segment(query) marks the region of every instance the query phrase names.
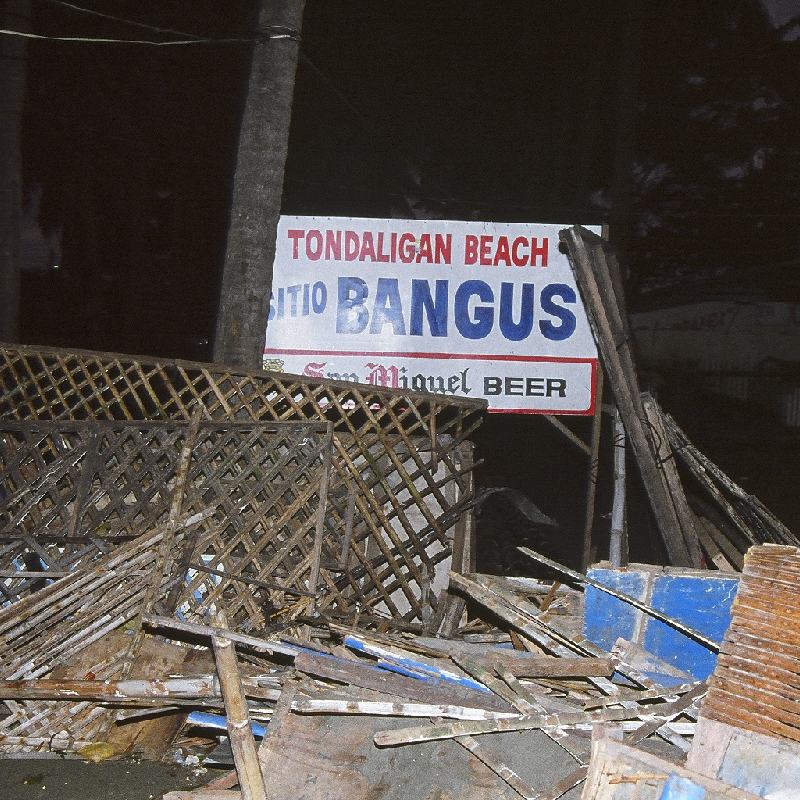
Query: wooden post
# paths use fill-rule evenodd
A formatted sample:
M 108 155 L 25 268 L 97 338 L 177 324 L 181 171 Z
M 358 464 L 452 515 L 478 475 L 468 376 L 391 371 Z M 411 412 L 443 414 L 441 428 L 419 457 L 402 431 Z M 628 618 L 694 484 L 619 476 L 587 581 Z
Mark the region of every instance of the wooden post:
M 602 417 L 603 381 L 603 374 L 602 369 L 598 363 L 597 372 L 594 413 L 592 425 L 588 475 L 586 493 L 586 502 L 581 563 L 581 569 L 585 572 L 591 560 L 591 538 L 594 519 L 596 490 L 599 465 L 599 451 Z
M 266 800 L 266 792 L 251 728 L 249 712 L 240 677 L 237 660 L 232 641 L 220 636 L 214 636 L 212 640 L 215 659 L 226 713 L 229 738 L 241 790 L 242 800 Z M 215 627 L 227 629 L 228 625 L 224 612 L 220 611 L 215 616 Z

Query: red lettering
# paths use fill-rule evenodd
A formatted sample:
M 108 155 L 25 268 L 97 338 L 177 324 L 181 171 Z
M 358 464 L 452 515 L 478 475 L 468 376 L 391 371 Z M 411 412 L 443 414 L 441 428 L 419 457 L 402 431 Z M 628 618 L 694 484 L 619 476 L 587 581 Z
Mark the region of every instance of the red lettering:
M 342 230 L 326 230 L 325 251 L 325 260 L 341 260 Z
M 378 232 L 377 237 L 377 260 L 380 262 L 389 262 L 390 260 L 389 254 L 384 251 L 384 232 Z
M 510 259 L 509 244 L 506 236 L 501 236 L 499 239 L 493 263 L 494 266 L 498 266 L 502 259 L 506 266 L 511 266 Z
M 304 230 L 290 229 L 287 232 L 288 239 L 292 240 L 292 255 L 293 259 L 299 259 L 299 243 L 300 239 L 304 238 L 305 234 Z
M 303 375 L 311 377 L 320 378 L 324 377 L 324 367 L 326 366 L 326 362 L 310 362 L 304 367 Z
M 415 249 L 414 236 L 410 233 L 403 233 L 399 238 L 398 244 L 399 258 L 402 263 L 412 263 L 415 255 Z
M 424 260 L 429 263 L 433 260 L 432 243 L 430 234 L 425 233 L 420 236 L 420 241 L 416 257 L 416 263 L 419 263 Z
M 435 263 L 442 263 L 450 264 L 452 256 L 452 235 L 448 234 L 444 235 L 440 234 L 435 234 Z
M 359 260 L 364 261 L 369 260 L 374 262 L 376 258 L 372 233 L 370 232 L 364 232 L 362 240 L 361 249 L 359 255 Z
M 480 245 L 480 264 L 484 266 L 491 266 L 491 260 L 490 250 L 493 236 L 488 235 L 484 235 L 479 237 Z
M 465 235 L 464 250 L 464 263 L 467 265 L 473 265 L 477 263 L 477 251 L 478 239 L 476 235 Z
M 526 255 L 520 255 L 519 250 L 523 246 L 527 248 L 528 242 L 525 237 L 516 237 L 512 244 L 512 253 L 511 255 L 513 264 L 518 267 L 524 267 L 527 263 L 527 259 Z
M 548 260 L 548 239 L 544 238 L 541 245 L 538 244 L 538 239 L 532 237 L 531 242 L 530 265 L 535 267 L 537 257 L 541 256 L 542 259 L 541 266 L 547 266 Z
M 359 238 L 357 233 L 348 229 L 344 234 L 345 250 L 345 259 L 348 261 L 353 261 L 358 258 L 359 246 Z
M 323 240 L 321 232 L 319 230 L 313 229 L 308 232 L 306 238 L 306 255 L 311 260 L 317 260 L 321 257 L 323 245 Z

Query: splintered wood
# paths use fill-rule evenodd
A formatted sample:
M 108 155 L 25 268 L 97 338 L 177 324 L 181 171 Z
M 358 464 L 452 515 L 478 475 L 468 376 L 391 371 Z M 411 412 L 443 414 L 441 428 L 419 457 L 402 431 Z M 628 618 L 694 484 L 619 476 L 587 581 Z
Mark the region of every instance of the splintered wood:
M 703 717 L 755 732 L 800 742 L 800 602 L 800 548 L 768 544 L 752 547 L 747 553 L 737 595 L 732 608 L 732 620 L 723 642 L 715 670 L 709 681 L 709 691 L 702 709 Z

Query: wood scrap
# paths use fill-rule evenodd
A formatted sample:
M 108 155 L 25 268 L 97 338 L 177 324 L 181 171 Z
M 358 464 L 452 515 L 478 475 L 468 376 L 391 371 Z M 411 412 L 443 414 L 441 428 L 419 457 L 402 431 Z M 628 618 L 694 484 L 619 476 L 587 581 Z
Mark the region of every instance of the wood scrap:
M 499 712 L 477 708 L 417 703 L 403 703 L 367 700 L 347 700 L 301 697 L 293 701 L 291 708 L 298 713 L 319 714 L 340 714 L 407 717 L 438 717 L 467 720 L 495 720 L 518 717 L 515 711 Z
M 423 642 L 432 648 L 456 658 L 465 657 L 489 670 L 506 669 L 512 672 L 519 678 L 562 677 L 588 677 L 595 676 L 610 677 L 616 668 L 615 658 L 585 657 L 566 657 L 540 656 L 506 648 L 490 647 L 471 647 L 461 641 L 439 640 L 431 640 L 423 638 Z
M 434 684 L 391 672 L 357 661 L 330 658 L 308 652 L 300 652 L 295 659 L 295 667 L 298 671 L 346 684 L 374 690 L 423 703 L 440 703 L 445 702 L 449 705 L 459 705 L 498 711 L 510 710 L 509 705 L 494 698 L 489 694 L 440 682 Z
M 189 705 L 218 707 L 222 705 L 222 699 L 215 676 L 195 676 L 149 680 L 143 679 L 111 680 L 41 679 L 9 681 L 0 681 L 0 699 L 51 700 L 89 700 L 117 705 Z M 259 686 L 258 679 L 244 677 L 242 683 L 246 696 L 274 700 L 280 695 L 280 691 Z
M 147 614 L 142 617 L 143 624 L 154 629 L 170 630 L 210 639 L 216 636 L 244 646 L 257 652 L 286 655 L 293 657 L 299 651 L 296 646 L 286 645 L 278 641 L 262 639 L 222 628 L 204 625 L 152 614 Z
M 549 714 L 529 715 L 483 721 L 458 722 L 441 725 L 418 726 L 375 734 L 375 744 L 380 747 L 386 747 L 442 739 L 447 739 L 463 735 L 478 735 L 501 732 L 536 729 L 557 730 L 568 727 L 585 726 L 589 727 L 596 722 L 629 720 L 648 713 L 644 706 L 625 709 L 606 709 L 594 712 L 582 712 L 571 714 Z

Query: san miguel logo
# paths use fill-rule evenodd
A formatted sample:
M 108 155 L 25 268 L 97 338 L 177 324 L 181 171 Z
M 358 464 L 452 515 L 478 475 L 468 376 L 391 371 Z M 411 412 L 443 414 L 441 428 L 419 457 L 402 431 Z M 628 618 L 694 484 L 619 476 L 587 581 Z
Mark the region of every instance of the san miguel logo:
M 302 371 L 304 376 L 346 381 L 409 391 L 431 392 L 440 394 L 467 395 L 472 391 L 468 382 L 469 366 L 448 376 L 438 375 L 427 375 L 420 372 L 409 376 L 407 367 L 370 362 L 363 364 L 364 374 L 353 372 L 338 372 L 332 369 L 326 369 L 328 362 L 309 362 Z

